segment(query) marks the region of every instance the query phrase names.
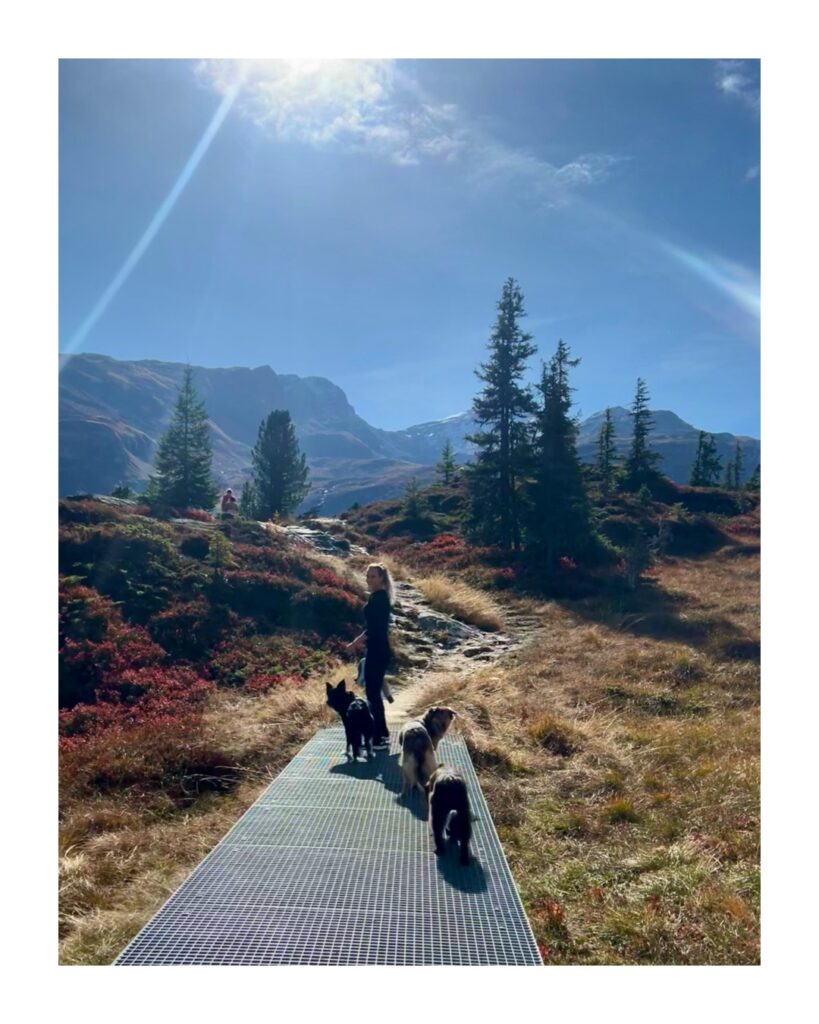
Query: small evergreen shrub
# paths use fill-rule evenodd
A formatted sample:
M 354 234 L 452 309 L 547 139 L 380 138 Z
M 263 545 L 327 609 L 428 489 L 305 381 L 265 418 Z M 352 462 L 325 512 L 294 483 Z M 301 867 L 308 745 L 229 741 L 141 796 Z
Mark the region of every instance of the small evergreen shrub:
M 210 546 L 210 538 L 199 534 L 194 534 L 184 538 L 180 544 L 180 553 L 188 557 L 201 561 L 205 560 L 209 554 Z

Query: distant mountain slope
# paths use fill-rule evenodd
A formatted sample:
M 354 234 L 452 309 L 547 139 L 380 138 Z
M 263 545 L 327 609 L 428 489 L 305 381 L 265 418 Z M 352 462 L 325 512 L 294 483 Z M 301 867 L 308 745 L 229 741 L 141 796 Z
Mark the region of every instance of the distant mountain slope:
M 688 483 L 698 441 L 699 430 L 684 421 L 673 412 L 665 410 L 652 410 L 653 426 L 650 436 L 651 447 L 662 455 L 660 470 L 677 483 Z M 749 478 L 760 461 L 760 443 L 758 439 L 726 433 L 714 433 L 718 453 L 722 458 L 723 468 L 733 456 L 736 440 L 740 441 L 743 459 L 742 482 Z M 604 410 L 591 416 L 580 424 L 578 435 L 578 453 L 583 461 L 593 462 L 597 455 L 597 442 L 605 414 Z M 618 406 L 610 408 L 615 432 L 615 445 L 622 458 L 627 454 L 632 432 L 632 417 L 626 408 Z
M 305 504 L 325 501 L 333 493 L 331 504 L 339 509 L 370 494 L 375 483 L 383 481 L 382 497 L 400 492 L 411 475 L 425 476 L 423 468 L 406 457 L 403 445 L 392 443 L 390 432 L 377 430 L 358 417 L 341 389 L 324 378 L 276 374 L 270 367 L 217 369 L 194 367 L 194 380 L 198 392 L 205 402 L 211 424 L 215 474 L 220 485 L 239 484 L 250 474 L 250 454 L 261 420 L 274 408 L 289 410 L 302 448 L 310 461 L 313 486 Z M 154 361 L 119 361 L 103 355 L 83 354 L 66 358 L 60 377 L 60 494 L 109 491 L 123 481 L 139 488 L 146 482 L 158 440 L 168 425 L 184 368 L 183 364 Z
M 311 470 L 311 488 L 303 507 L 319 504 L 326 513 L 337 513 L 356 501 L 363 503 L 399 495 L 412 475 L 425 482 L 431 479 L 445 441 L 451 441 L 458 461 L 468 461 L 473 447 L 463 438 L 478 428 L 469 412 L 395 431 L 376 429 L 358 416 L 341 389 L 325 378 L 278 374 L 266 366 L 254 368 L 194 368 L 194 382 L 210 416 L 214 456 L 214 472 L 220 485 L 240 486 L 250 472 L 250 454 L 261 420 L 274 408 L 288 409 Z M 106 493 L 121 482 L 140 488 L 148 478 L 158 440 L 168 424 L 185 365 L 155 361 L 121 361 L 102 355 L 82 354 L 66 358 L 60 376 L 60 495 L 84 492 Z M 687 481 L 696 446 L 697 430 L 670 412 L 656 412 L 652 445 L 663 455 L 662 470 L 679 483 Z M 582 459 L 592 460 L 603 412 L 580 424 L 579 449 Z M 619 449 L 625 451 L 632 426 L 627 409 L 612 408 Z M 759 460 L 759 441 L 741 437 L 745 454 L 745 475 L 750 475 Z M 719 454 L 730 456 L 735 438 L 730 433 L 716 435 Z

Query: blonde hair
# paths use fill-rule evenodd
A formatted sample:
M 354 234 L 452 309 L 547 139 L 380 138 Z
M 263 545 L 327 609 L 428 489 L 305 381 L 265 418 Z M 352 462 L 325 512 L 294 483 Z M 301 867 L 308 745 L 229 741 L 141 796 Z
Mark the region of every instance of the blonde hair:
M 393 581 L 389 571 L 387 567 L 381 563 L 372 563 L 367 567 L 367 571 L 374 568 L 379 571 L 384 582 L 384 589 L 387 594 L 390 607 L 394 606 L 395 598 L 395 591 Z

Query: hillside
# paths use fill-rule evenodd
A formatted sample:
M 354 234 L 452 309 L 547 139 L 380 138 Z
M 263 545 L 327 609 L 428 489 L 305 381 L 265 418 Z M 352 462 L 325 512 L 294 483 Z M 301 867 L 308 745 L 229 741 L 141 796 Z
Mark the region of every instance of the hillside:
M 412 476 L 429 483 L 445 442 L 451 442 L 458 462 L 470 459 L 473 447 L 464 438 L 478 428 L 469 412 L 395 431 L 378 430 L 358 416 L 341 389 L 325 378 L 277 374 L 268 366 L 253 368 L 194 368 L 195 385 L 206 404 L 210 420 L 216 478 L 221 485 L 239 488 L 250 472 L 250 454 L 261 420 L 274 408 L 288 409 L 311 470 L 311 488 L 301 508 L 319 506 L 324 514 L 337 514 L 356 502 L 362 504 L 400 495 Z M 141 490 L 148 478 L 158 439 L 168 424 L 184 364 L 149 361 L 119 361 L 103 355 L 81 354 L 66 358 L 60 374 L 60 494 L 107 493 L 122 482 Z M 670 412 L 656 411 L 652 446 L 662 455 L 662 471 L 678 484 L 688 481 L 699 431 Z M 594 460 L 601 412 L 580 424 L 578 451 L 584 461 Z M 630 415 L 618 406 L 613 411 L 618 451 L 625 452 L 631 429 Z M 759 463 L 759 441 L 742 437 L 745 480 Z M 735 438 L 730 433 L 716 436 L 718 451 L 724 462 L 732 455 Z
M 62 963 L 108 963 L 330 713 L 324 708 L 324 683 L 352 673 L 341 660 L 345 641 L 359 630 L 366 548 L 391 562 L 403 605 L 395 620 L 397 709 L 407 714 L 439 700 L 454 706 L 546 963 L 755 963 L 758 959 L 759 520 L 755 497 L 680 488 L 673 503 L 639 504 L 626 495 L 606 506 L 604 526 L 615 544 L 666 521 L 664 548 L 631 589 L 621 562 L 591 572 L 567 562 L 547 598 L 534 592 L 532 578 L 491 550 L 471 547 L 458 532 L 463 499 L 458 486 L 425 491 L 430 524 L 404 523 L 399 503 L 386 502 L 286 532 L 247 522 L 215 523 L 209 516 L 161 523 L 130 502 L 65 501 L 60 504 L 61 892 Z M 343 558 L 319 555 L 303 542 L 317 528 Z M 442 612 L 430 616 L 418 608 L 421 594 Z M 487 632 L 459 628 L 456 621 L 482 623 Z M 689 511 L 704 500 L 720 512 Z

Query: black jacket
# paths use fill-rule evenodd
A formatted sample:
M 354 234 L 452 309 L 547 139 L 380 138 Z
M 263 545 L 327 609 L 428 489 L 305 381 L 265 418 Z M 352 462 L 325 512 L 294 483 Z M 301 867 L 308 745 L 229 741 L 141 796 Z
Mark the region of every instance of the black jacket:
M 390 607 L 387 593 L 383 590 L 375 590 L 371 595 L 364 608 L 364 613 L 366 624 L 366 645 L 367 655 L 382 656 L 389 657 L 390 651 L 388 635 L 389 627 Z

